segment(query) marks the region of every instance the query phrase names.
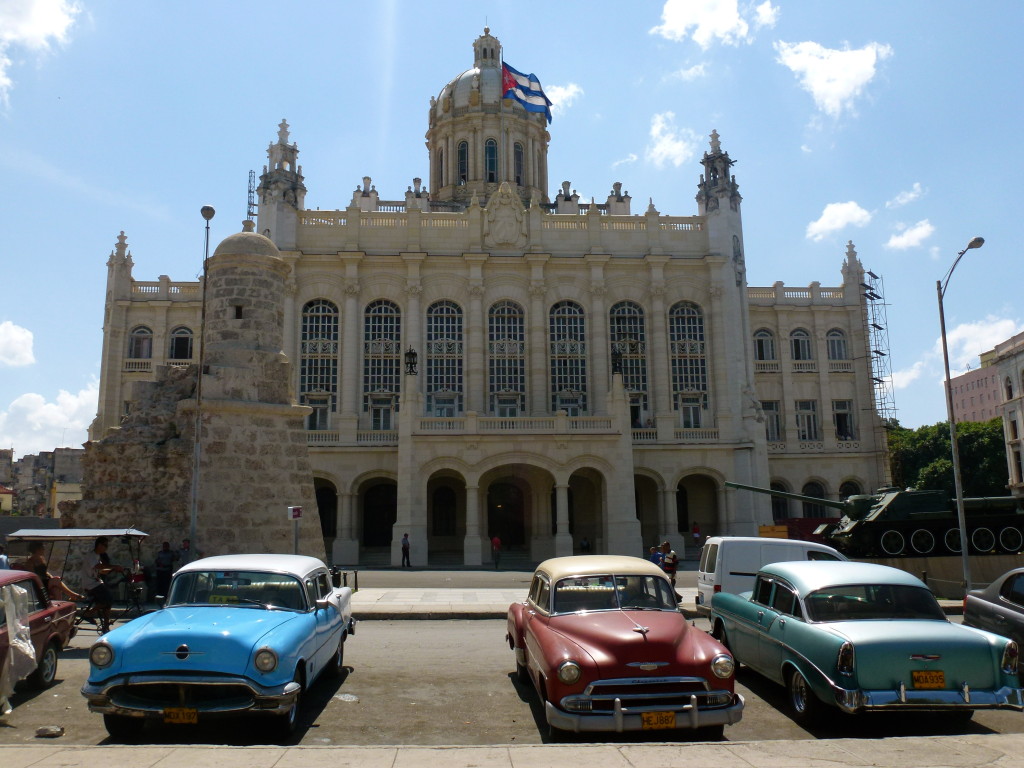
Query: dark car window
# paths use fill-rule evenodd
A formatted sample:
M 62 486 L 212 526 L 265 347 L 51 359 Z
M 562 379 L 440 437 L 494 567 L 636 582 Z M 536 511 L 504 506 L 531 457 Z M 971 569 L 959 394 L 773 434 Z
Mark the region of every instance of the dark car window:
M 819 590 L 811 593 L 805 600 L 809 618 L 813 621 L 831 621 L 889 619 L 920 619 L 945 621 L 945 615 L 930 591 L 922 587 L 885 584 L 869 584 L 865 585 L 846 585 Z
M 810 561 L 838 561 L 841 559 L 830 553 L 812 550 L 807 551 L 807 559 Z
M 550 611 L 549 601 L 550 599 L 550 586 L 548 580 L 543 578 L 539 580 L 538 595 L 535 602 L 539 610 L 546 612 Z
M 785 585 L 781 584 L 776 584 L 775 592 L 772 598 L 771 607 L 777 611 L 784 614 L 796 616 L 800 616 L 800 608 L 794 591 Z
M 247 571 L 192 571 L 178 574 L 174 578 L 166 606 L 191 604 L 222 605 L 267 606 L 306 611 L 305 590 L 303 584 L 292 575 Z
M 770 578 L 763 576 L 758 576 L 755 585 L 753 597 L 754 601 L 765 605 L 769 605 L 769 600 L 773 583 Z
M 699 566 L 699 570 L 706 573 L 715 572 L 716 568 L 717 555 L 719 548 L 718 543 L 704 546 L 701 556 L 701 561 Z
M 1009 578 L 1002 586 L 1000 590 L 1000 595 L 1005 599 L 1019 606 L 1024 606 L 1024 573 Z

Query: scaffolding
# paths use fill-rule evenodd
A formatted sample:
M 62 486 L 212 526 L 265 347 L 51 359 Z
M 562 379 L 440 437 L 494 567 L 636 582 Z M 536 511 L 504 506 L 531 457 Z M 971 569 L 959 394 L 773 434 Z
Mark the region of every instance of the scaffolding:
M 869 347 L 876 419 L 877 445 L 885 446 L 885 450 L 877 452 L 880 464 L 878 476 L 887 485 L 891 483 L 888 449 L 887 430 L 896 418 L 896 410 L 892 372 L 885 296 L 883 279 L 869 270 L 864 272 L 863 295 L 866 300 L 864 317 L 866 325 L 865 332 Z

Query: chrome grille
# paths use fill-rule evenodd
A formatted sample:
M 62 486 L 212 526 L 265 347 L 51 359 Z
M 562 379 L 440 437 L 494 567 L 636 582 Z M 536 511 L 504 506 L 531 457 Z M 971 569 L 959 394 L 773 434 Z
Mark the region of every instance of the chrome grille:
M 696 698 L 698 710 L 729 707 L 733 701 L 733 693 L 723 690 L 709 690 L 708 681 L 703 678 L 691 677 L 666 678 L 662 677 L 648 680 L 637 678 L 599 680 L 588 685 L 583 694 L 565 697 L 561 704 L 567 711 L 578 712 L 610 713 L 615 711 L 617 699 L 625 712 L 654 711 L 680 711 L 690 706 L 692 697 Z

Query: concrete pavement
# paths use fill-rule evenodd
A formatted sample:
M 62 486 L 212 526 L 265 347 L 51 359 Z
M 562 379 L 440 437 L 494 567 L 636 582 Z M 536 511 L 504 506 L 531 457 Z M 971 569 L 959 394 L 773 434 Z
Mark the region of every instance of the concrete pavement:
M 790 768 L 798 766 L 841 766 L 851 768 L 886 766 L 893 768 L 972 768 L 977 765 L 1003 768 L 1024 767 L 1024 735 L 975 734 L 941 737 L 741 742 L 640 744 L 513 745 L 433 747 L 400 746 L 378 747 L 298 747 L 134 746 L 63 747 L 56 744 L 21 746 L 0 746 L 0 764 L 7 768 L 108 768 L 112 765 L 128 768 L 254 768 L 548 768 L 585 765 L 589 768 L 648 768 L 652 766 L 713 765 L 717 768 Z

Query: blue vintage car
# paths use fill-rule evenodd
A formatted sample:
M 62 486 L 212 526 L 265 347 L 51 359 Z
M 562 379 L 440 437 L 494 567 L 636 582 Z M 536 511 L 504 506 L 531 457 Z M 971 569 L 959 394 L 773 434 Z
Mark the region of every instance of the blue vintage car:
M 881 565 L 847 562 L 788 562 L 765 565 L 756 575 L 753 592 L 736 595 L 722 592 L 713 596 L 711 610 L 712 634 L 731 650 L 736 660 L 787 688 L 796 719 L 808 722 L 821 715 L 826 704 L 848 713 L 876 710 L 922 710 L 954 713 L 956 718 L 969 719 L 975 709 L 1024 709 L 1024 700 L 1018 679 L 1018 644 L 989 632 L 950 623 L 925 583 L 902 571 Z
M 82 690 L 91 711 L 103 714 L 107 732 L 117 740 L 131 737 L 142 717 L 170 723 L 194 723 L 221 715 L 253 714 L 266 717 L 274 739 L 288 739 L 295 730 L 300 695 L 321 673 L 342 674 L 345 641 L 354 631 L 350 588 L 333 588 L 327 567 L 318 559 L 303 556 L 254 554 L 211 557 L 184 566 L 175 574 L 165 607 L 110 631 L 89 649 L 90 674 Z

